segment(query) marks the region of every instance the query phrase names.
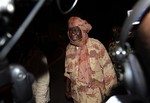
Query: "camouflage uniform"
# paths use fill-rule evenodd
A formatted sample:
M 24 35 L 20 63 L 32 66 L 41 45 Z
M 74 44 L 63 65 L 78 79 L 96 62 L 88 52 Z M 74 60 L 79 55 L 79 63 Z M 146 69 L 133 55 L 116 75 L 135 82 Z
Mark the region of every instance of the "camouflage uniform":
M 102 103 L 105 97 L 106 94 L 108 97 L 111 90 L 117 83 L 116 75 L 111 61 L 107 52 L 105 48 L 102 43 L 95 39 L 91 38 L 89 38 L 85 48 L 80 48 L 80 46 L 77 50 L 76 46 L 70 45 L 68 45 L 66 53 L 66 57 L 65 68 L 66 66 L 65 72 L 65 76 L 69 78 L 72 82 L 71 86 L 72 96 L 75 102 L 76 103 Z M 85 70 L 80 70 L 82 69 L 81 65 L 79 65 L 83 63 L 81 62 L 85 62 L 89 63 L 85 66 L 83 68 L 85 68 Z M 87 52 L 83 54 L 82 52 Z M 81 59 L 80 57 L 82 54 L 82 57 Z M 83 56 L 85 54 L 87 55 Z M 78 50 L 80 49 L 81 51 Z
M 68 21 L 68 28 L 69 26 L 68 32 L 68 36 L 70 40 L 70 42 L 67 47 L 66 50 L 65 67 L 65 71 L 64 75 L 69 79 L 71 80 L 71 97 L 73 98 L 74 102 L 75 103 L 100 103 L 104 102 L 105 97 L 110 95 L 111 89 L 117 84 L 117 80 L 115 72 L 110 58 L 103 44 L 99 41 L 93 38 L 89 38 L 87 33 L 92 29 L 92 26 L 85 20 L 80 19 L 82 18 L 76 17 L 71 17 Z M 69 97 L 68 94 L 67 97 Z

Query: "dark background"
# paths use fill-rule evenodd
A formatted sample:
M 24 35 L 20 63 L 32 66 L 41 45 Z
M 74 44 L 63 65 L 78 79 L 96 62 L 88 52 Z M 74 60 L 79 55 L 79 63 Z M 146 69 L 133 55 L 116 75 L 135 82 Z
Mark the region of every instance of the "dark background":
M 68 42 L 67 35 L 67 22 L 69 17 L 72 16 L 79 16 L 82 18 L 87 20 L 92 26 L 93 27 L 89 34 L 90 37 L 93 37 L 98 39 L 102 42 L 107 46 L 111 40 L 112 36 L 112 27 L 117 25 L 121 27 L 123 25 L 124 21 L 127 16 L 127 10 L 130 10 L 136 2 L 138 0 L 101 0 L 103 1 L 95 0 L 94 1 L 88 0 L 79 0 L 73 10 L 71 11 L 67 14 L 62 14 L 58 8 L 56 1 L 57 0 L 47 0 L 32 22 L 30 24 L 28 28 L 24 34 L 23 34 L 22 38 L 27 37 L 28 39 L 32 41 L 32 35 L 40 36 L 40 38 L 48 40 L 50 42 L 55 42 L 57 43 L 64 39 L 63 43 L 64 42 Z M 25 0 L 19 0 L 17 1 L 21 1 L 16 3 L 16 10 L 12 20 L 13 21 L 13 25 L 12 32 L 15 32 L 19 26 L 23 21 L 26 17 L 36 2 L 36 0 L 27 0 L 25 3 Z M 60 4 L 63 10 L 67 10 L 72 4 L 73 0 L 60 0 Z
M 107 45 L 109 41 L 112 37 L 111 32 L 112 27 L 116 25 L 121 26 L 123 26 L 122 25 L 124 21 L 127 16 L 127 10 L 129 10 L 133 8 L 131 7 L 135 4 L 136 0 L 104 0 L 100 1 L 96 0 L 95 1 L 85 0 L 78 0 L 77 4 L 76 5 L 72 11 L 67 14 L 61 14 L 57 6 L 56 1 L 53 1 L 48 7 L 47 12 L 45 11 L 46 12 L 44 18 L 48 17 L 47 18 L 45 22 L 52 22 L 58 26 L 61 25 L 64 29 L 65 32 L 67 29 L 67 21 L 70 16 L 79 16 L 82 18 L 87 20 L 91 24 L 93 28 L 89 34 L 89 36 L 96 38 L 103 42 L 103 43 Z M 63 9 L 65 10 L 70 7 L 70 0 L 64 0 L 60 0 L 60 1 L 62 8 Z M 66 36 L 66 32 L 63 33 L 65 34 L 61 36 Z M 58 29 L 60 28 L 55 27 Z M 73 0 L 71 0 L 71 1 L 75 1 Z
M 47 0 L 43 6 L 32 21 L 20 38 L 11 50 L 8 55 L 8 58 L 9 62 L 18 63 L 23 65 L 24 67 L 24 60 L 27 56 L 30 50 L 35 44 L 39 46 L 44 52 L 47 57 L 51 76 L 50 83 L 51 99 L 51 103 L 66 103 L 65 92 L 64 71 L 65 49 L 67 45 L 69 42 L 67 35 L 67 22 L 69 17 L 72 16 L 79 16 L 83 19 L 85 19 L 91 24 L 93 28 L 92 29 L 89 33 L 89 36 L 97 39 L 101 41 L 105 46 L 107 50 L 107 48 L 112 39 L 112 27 L 117 25 L 121 27 L 123 25 L 124 21 L 127 16 L 127 10 L 130 10 L 137 0 L 79 0 L 73 10 L 71 11 L 67 14 L 62 14 L 59 10 L 55 0 Z M 36 0 L 16 0 L 15 3 L 15 11 L 13 15 L 11 16 L 10 23 L 7 27 L 6 32 L 10 32 L 13 36 L 17 30 L 23 22 L 36 3 L 38 1 Z M 63 9 L 66 10 L 70 5 L 72 0 L 60 0 Z M 0 34 L 1 37 L 4 34 Z M 5 99 L 8 99 L 8 95 L 7 98 Z
M 136 0 L 104 0 L 100 1 L 96 0 L 95 1 L 87 0 L 79 0 L 73 9 L 73 10 L 66 14 L 61 13 L 58 7 L 57 2 L 56 0 L 46 0 L 46 1 L 42 7 L 36 15 L 30 24 L 12 49 L 8 55 L 10 57 L 10 61 L 18 61 L 18 58 L 20 58 L 21 53 L 28 52 L 28 51 L 34 44 L 38 43 L 39 46 L 46 52 L 55 50 L 58 47 L 65 49 L 65 48 L 69 41 L 67 35 L 67 22 L 69 17 L 72 16 L 78 16 L 86 20 L 92 25 L 92 29 L 89 33 L 89 37 L 92 37 L 100 40 L 105 46 L 107 50 L 109 44 L 112 40 L 112 27 L 114 26 L 118 26 L 122 27 L 123 24 L 127 15 L 127 10 L 130 10 L 136 2 Z M 15 11 L 12 15 L 10 19 L 10 22 L 7 27 L 10 28 L 5 32 L 9 32 L 13 35 L 17 30 L 29 14 L 37 2 L 37 0 L 16 0 L 15 3 Z M 68 10 L 74 1 L 75 0 L 60 0 L 60 4 L 63 10 Z M 14 52 L 15 54 L 15 58 L 13 57 Z

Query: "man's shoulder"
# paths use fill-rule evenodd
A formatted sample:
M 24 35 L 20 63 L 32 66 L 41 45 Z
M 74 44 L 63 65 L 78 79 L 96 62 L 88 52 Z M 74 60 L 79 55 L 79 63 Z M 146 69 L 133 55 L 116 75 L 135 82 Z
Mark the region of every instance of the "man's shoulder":
M 100 41 L 97 39 L 93 38 L 89 38 L 89 43 L 102 44 L 101 41 Z
M 75 46 L 70 44 L 70 43 L 66 46 L 66 50 L 70 49 L 75 48 Z

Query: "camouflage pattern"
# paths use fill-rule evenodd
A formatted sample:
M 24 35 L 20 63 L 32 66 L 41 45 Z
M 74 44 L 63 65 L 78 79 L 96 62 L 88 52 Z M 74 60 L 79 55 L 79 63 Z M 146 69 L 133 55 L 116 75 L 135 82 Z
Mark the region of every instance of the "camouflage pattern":
M 103 44 L 99 41 L 93 38 L 88 38 L 87 42 L 84 46 L 78 47 L 74 45 L 68 44 L 67 48 L 66 49 L 65 68 L 65 72 L 64 75 L 71 80 L 71 93 L 73 100 L 74 98 L 74 103 L 100 103 L 104 102 L 105 96 L 109 96 L 112 88 L 116 86 L 117 84 L 117 80 L 115 71 L 113 65 L 109 56 Z

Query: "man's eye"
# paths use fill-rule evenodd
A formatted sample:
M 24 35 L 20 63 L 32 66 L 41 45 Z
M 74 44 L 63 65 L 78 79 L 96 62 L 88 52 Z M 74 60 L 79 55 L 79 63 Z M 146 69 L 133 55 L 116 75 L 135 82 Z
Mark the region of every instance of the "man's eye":
M 79 32 L 79 29 L 77 28 L 76 27 L 75 32 Z
M 76 29 L 73 29 L 72 32 L 76 32 Z
M 70 32 L 73 34 L 76 34 L 77 32 L 78 31 L 74 30 Z

